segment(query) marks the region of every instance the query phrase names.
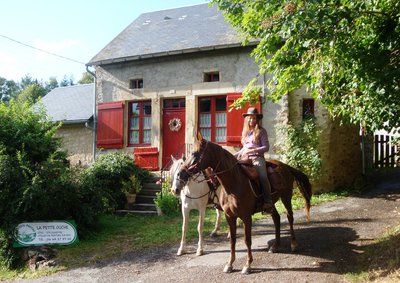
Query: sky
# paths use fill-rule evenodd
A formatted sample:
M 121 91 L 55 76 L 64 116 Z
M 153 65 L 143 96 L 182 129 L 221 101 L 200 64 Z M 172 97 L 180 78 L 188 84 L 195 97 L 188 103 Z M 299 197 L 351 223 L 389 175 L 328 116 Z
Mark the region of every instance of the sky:
M 93 57 L 142 13 L 205 3 L 210 1 L 204 0 L 0 0 L 1 13 L 0 20 L 0 77 L 18 82 L 26 75 L 43 82 L 48 81 L 50 77 L 56 77 L 57 81 L 61 81 L 65 76 L 70 79 L 71 75 L 76 83 L 86 71 L 86 65 Z

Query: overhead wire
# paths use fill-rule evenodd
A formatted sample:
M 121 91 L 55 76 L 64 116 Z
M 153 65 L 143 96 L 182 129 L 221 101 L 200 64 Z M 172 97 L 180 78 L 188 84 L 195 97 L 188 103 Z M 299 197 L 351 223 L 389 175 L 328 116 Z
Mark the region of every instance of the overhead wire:
M 22 42 L 20 41 L 4 35 L 0 34 L 0 37 L 2 37 L 6 39 L 14 42 L 21 45 L 34 49 L 38 51 L 46 53 L 50 55 L 54 56 L 71 61 L 77 63 L 81 64 L 86 65 L 86 64 L 80 61 L 67 57 L 51 52 L 38 48 Z

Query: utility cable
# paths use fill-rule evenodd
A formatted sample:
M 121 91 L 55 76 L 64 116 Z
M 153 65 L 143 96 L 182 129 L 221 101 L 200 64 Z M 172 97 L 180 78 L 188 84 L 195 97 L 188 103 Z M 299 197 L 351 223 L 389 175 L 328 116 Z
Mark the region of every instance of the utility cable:
M 37 50 L 41 52 L 42 52 L 55 56 L 64 59 L 77 63 L 84 65 L 86 65 L 86 64 L 77 60 L 73 59 L 60 55 L 44 50 L 30 45 L 19 41 L 4 35 L 0 34 L 0 37 L 2 37 L 9 40 L 24 46 Z

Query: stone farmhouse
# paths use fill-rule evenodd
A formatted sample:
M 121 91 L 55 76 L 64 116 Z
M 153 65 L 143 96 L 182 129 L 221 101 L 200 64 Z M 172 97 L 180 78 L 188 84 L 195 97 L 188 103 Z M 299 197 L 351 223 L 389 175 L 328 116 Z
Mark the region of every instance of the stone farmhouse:
M 200 130 L 206 139 L 220 144 L 231 152 L 238 150 L 243 122 L 242 114 L 247 109 L 228 111 L 229 107 L 234 100 L 239 97 L 250 80 L 258 76 L 257 85 L 263 86 L 266 77 L 259 76 L 259 68 L 250 55 L 252 49 L 256 43 L 252 42 L 247 46 L 242 46 L 240 35 L 225 21 L 221 12 L 207 4 L 143 13 L 86 64 L 95 70 L 96 126 L 96 154 L 118 150 L 132 155 L 140 166 L 153 170 L 160 170 L 168 167 L 172 155 L 177 157 L 184 153 L 190 152 L 196 131 Z M 314 190 L 328 190 L 353 184 L 361 174 L 361 156 L 359 134 L 359 128 L 352 126 L 341 126 L 338 121 L 332 119 L 324 108 L 308 96 L 304 88 L 287 95 L 278 104 L 268 101 L 263 93 L 257 106 L 264 115 L 263 125 L 268 131 L 271 147 L 266 158 L 283 159 L 276 153 L 284 137 L 278 136 L 276 127 L 290 122 L 294 124 L 300 123 L 306 113 L 313 113 L 322 132 L 320 150 L 323 161 L 321 178 L 314 186 Z M 89 129 L 81 126 L 79 130 L 65 122 L 64 127 L 69 134 L 62 132 L 70 149 L 74 152 L 74 144 L 85 144 L 86 148 L 81 150 L 88 155 L 72 154 L 82 162 L 88 162 L 93 156 L 90 149 L 92 136 Z M 78 141 L 86 138 L 86 142 Z
M 87 84 L 83 85 L 79 85 L 55 88 L 42 98 L 41 102 L 45 108 L 47 114 L 52 121 L 63 123 L 57 133 L 58 137 L 62 138 L 62 144 L 64 149 L 68 151 L 70 163 L 74 165 L 79 164 L 86 165 L 91 163 L 93 158 L 93 132 L 94 88 L 94 84 Z

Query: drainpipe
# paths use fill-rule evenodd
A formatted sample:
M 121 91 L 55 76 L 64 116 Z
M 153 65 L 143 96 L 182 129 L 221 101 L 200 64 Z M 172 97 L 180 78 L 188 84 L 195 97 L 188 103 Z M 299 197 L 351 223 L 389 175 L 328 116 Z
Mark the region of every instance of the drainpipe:
M 360 125 L 361 141 L 361 145 L 362 169 L 362 174 L 364 178 L 366 174 L 365 155 L 365 129 L 363 125 L 361 123 Z
M 95 162 L 96 158 L 96 148 L 97 130 L 97 125 L 96 98 L 96 74 L 93 72 L 89 70 L 89 66 L 87 64 L 86 66 L 86 71 L 94 77 L 93 99 L 93 133 L 92 146 L 93 162 Z

